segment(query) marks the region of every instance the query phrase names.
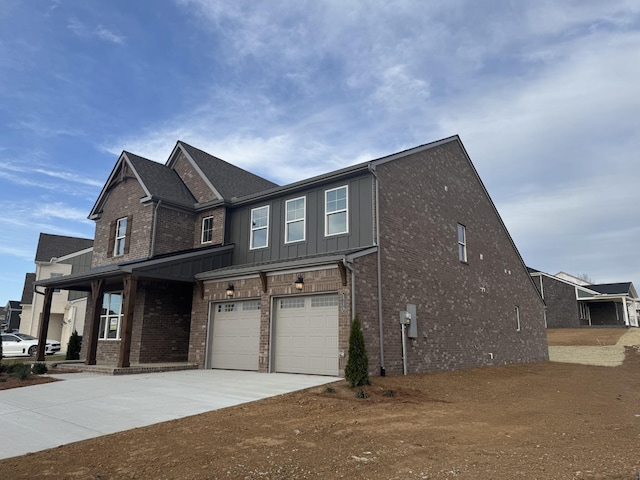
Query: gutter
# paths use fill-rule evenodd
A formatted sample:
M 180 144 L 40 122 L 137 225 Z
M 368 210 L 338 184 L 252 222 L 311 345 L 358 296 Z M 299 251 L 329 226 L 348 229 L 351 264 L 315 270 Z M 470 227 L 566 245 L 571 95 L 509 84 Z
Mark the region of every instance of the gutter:
M 151 258 L 153 258 L 155 253 L 156 231 L 157 231 L 157 216 L 158 210 L 162 202 L 162 199 L 159 199 L 154 209 L 153 218 L 153 222 L 152 235 L 149 256 Z
M 379 203 L 379 179 L 375 170 L 375 165 L 371 162 L 369 165 L 369 169 L 375 180 L 375 203 L 376 229 L 375 242 L 378 248 L 377 257 L 377 284 L 378 290 L 377 294 L 378 298 L 378 312 L 379 334 L 380 358 L 380 374 L 383 378 L 385 375 L 384 346 L 383 323 L 382 295 L 381 274 L 381 261 L 380 238 L 380 226 Z

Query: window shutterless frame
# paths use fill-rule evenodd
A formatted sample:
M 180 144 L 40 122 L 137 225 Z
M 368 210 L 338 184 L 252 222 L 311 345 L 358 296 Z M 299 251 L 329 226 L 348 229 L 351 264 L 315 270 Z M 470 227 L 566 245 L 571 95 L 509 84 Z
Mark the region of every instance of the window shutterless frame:
M 458 224 L 457 227 L 458 242 L 458 246 L 459 260 L 462 262 L 467 263 L 467 249 L 466 232 L 466 228 L 464 225 Z
M 213 216 L 209 216 L 204 218 L 203 219 L 202 224 L 201 243 L 212 243 L 213 225 Z
M 250 249 L 264 248 L 268 246 L 269 226 L 269 205 L 261 207 L 255 208 L 251 210 L 251 221 L 250 228 L 251 232 L 250 239 Z
M 306 197 L 300 197 L 285 201 L 285 244 L 304 241 L 306 237 Z
M 115 256 L 120 256 L 124 255 L 126 239 L 127 225 L 127 217 L 124 217 L 117 220 L 115 235 L 114 249 L 113 254 Z
M 348 233 L 348 225 L 349 221 L 348 214 L 348 185 L 343 186 L 331 189 L 325 191 L 325 236 L 329 236 Z

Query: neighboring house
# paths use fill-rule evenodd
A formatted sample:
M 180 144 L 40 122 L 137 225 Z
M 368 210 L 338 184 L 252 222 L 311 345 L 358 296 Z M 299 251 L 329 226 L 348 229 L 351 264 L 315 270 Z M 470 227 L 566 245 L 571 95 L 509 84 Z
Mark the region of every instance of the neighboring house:
M 517 250 L 457 135 L 456 136 L 281 187 L 179 141 L 164 165 L 123 151 L 89 215 L 97 223 L 91 271 L 38 282 L 50 298 L 55 287 L 91 292 L 81 356 L 90 364 L 116 364 L 120 367 L 157 362 L 190 362 L 206 368 L 344 375 L 351 322 L 356 314 L 361 318 L 371 374 L 407 373 L 548 360 L 543 303 Z M 403 327 L 409 313 L 411 325 Z
M 78 274 L 90 270 L 92 253 L 93 240 L 89 239 L 41 233 L 39 239 L 35 257 L 36 272 L 27 274 L 22 299 L 22 317 L 20 332 L 35 336 L 39 336 L 40 322 L 40 317 L 44 309 L 44 289 L 34 286 L 34 282 L 42 280 L 59 278 L 71 274 Z M 85 321 L 87 297 L 85 293 L 54 288 L 51 298 L 50 315 L 46 337 L 61 342 L 62 352 L 65 352 L 69 338 L 75 329 L 82 336 Z
M 6 317 L 6 312 L 5 307 L 1 306 L 0 307 L 0 331 L 4 331 L 7 325 L 5 321 Z
M 2 328 L 7 331 L 18 331 L 20 327 L 20 319 L 21 309 L 20 302 L 15 300 L 9 300 L 5 307 L 5 318 L 3 322 L 6 326 Z
M 529 268 L 530 273 L 546 305 L 546 324 L 548 328 L 575 328 L 583 326 L 639 326 L 638 306 L 640 302 L 635 288 L 631 282 L 603 284 L 591 284 L 583 280 L 564 273 L 553 275 Z M 580 282 L 570 281 L 569 277 Z

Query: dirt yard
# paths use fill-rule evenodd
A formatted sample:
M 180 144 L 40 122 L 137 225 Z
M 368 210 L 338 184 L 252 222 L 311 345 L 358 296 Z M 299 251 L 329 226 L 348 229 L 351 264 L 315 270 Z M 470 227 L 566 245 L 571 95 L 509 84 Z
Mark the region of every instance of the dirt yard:
M 640 353 L 636 347 L 626 347 L 626 358 L 620 366 L 610 367 L 553 362 L 408 376 L 376 377 L 366 391 L 370 398 L 359 399 L 343 382 L 266 400 L 85 441 L 0 462 L 0 478 L 7 479 L 305 479 L 594 479 L 637 479 L 640 468 Z M 624 328 L 610 335 L 625 334 Z

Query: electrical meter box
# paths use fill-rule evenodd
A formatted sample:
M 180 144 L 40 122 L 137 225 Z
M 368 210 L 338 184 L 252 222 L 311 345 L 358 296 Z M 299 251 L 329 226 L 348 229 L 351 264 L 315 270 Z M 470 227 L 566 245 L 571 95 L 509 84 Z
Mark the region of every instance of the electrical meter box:
M 411 320 L 407 327 L 407 338 L 418 338 L 417 329 L 417 322 L 416 309 L 416 305 L 412 304 L 407 304 L 406 311 L 409 315 Z

